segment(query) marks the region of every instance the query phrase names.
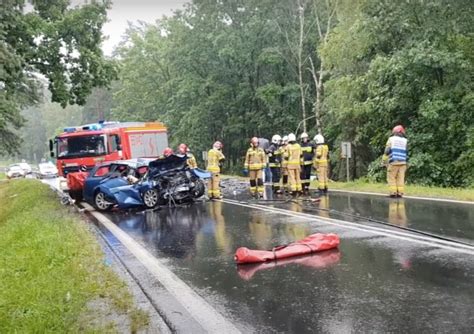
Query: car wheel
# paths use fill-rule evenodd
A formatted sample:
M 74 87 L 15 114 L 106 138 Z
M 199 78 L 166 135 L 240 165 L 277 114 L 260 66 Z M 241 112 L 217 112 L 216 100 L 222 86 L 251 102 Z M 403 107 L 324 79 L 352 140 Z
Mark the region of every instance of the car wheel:
M 94 203 L 96 208 L 101 211 L 107 211 L 111 209 L 113 205 L 109 202 L 107 201 L 104 193 L 100 191 L 96 193 L 94 197 Z
M 194 198 L 198 198 L 204 195 L 205 191 L 205 186 L 204 182 L 200 179 L 199 179 L 195 181 L 195 186 L 193 189 L 193 196 Z
M 157 206 L 158 204 L 159 198 L 158 191 L 155 189 L 147 189 L 143 194 L 143 201 L 146 207 L 149 208 L 153 208 Z

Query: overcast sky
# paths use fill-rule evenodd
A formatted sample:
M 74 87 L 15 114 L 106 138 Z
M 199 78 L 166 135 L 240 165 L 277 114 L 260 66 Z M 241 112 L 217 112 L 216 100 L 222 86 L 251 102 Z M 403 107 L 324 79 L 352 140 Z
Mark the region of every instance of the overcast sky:
M 191 0 L 113 0 L 112 8 L 108 12 L 108 23 L 104 25 L 103 30 L 104 36 L 108 38 L 103 43 L 103 50 L 106 55 L 111 55 L 113 49 L 120 41 L 123 34 L 128 26 L 128 22 L 145 21 L 143 22 L 153 23 L 164 15 L 171 16 L 174 10 L 183 8 L 183 4 Z

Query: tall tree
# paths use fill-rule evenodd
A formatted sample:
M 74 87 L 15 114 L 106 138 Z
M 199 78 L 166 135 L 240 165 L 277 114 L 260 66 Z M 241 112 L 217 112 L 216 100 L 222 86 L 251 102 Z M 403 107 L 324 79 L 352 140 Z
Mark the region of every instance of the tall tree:
M 10 153 L 17 149 L 18 137 L 15 131 L 24 123 L 19 110 L 23 107 L 39 101 L 38 78 L 47 77 L 52 100 L 59 103 L 64 107 L 68 104 L 82 104 L 93 87 L 107 85 L 114 75 L 114 64 L 104 59 L 100 46 L 102 37 L 101 29 L 106 20 L 106 11 L 109 1 L 95 1 L 70 9 L 68 0 L 35 0 L 26 8 L 26 0 L 3 0 L 0 5 L 0 79 L 0 151 Z

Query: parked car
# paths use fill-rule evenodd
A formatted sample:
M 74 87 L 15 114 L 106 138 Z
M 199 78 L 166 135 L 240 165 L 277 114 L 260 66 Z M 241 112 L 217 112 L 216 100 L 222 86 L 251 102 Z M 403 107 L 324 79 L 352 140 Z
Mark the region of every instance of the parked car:
M 117 187 L 128 186 L 140 180 L 148 171 L 148 167 L 149 159 L 132 159 L 130 160 L 123 160 L 103 163 L 95 166 L 89 173 L 84 182 L 82 194 L 85 201 L 93 205 L 99 210 L 104 211 L 112 208 L 115 203 L 108 195 L 111 189 Z
M 50 162 L 46 162 L 44 163 L 40 163 L 38 166 L 37 177 L 41 179 L 44 178 L 53 178 L 58 176 L 58 170 L 56 166 L 52 163 Z
M 8 179 L 23 177 L 24 178 L 26 174 L 19 164 L 14 164 L 7 167 L 6 174 Z
M 25 175 L 30 174 L 32 174 L 32 170 L 31 166 L 28 163 L 24 162 L 20 162 L 22 163 L 18 163 L 18 164 L 23 171 L 24 171 Z

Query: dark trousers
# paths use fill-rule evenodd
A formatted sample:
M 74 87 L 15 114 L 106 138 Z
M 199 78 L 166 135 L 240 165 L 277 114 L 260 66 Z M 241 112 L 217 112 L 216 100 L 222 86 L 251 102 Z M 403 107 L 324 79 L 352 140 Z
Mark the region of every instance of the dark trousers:
M 311 171 L 312 165 L 308 164 L 309 165 L 303 165 L 301 171 L 301 180 L 303 191 L 309 190 Z
M 271 167 L 270 170 L 271 170 L 272 180 L 272 188 L 275 192 L 276 191 L 280 189 L 280 180 L 281 168 L 279 167 Z

